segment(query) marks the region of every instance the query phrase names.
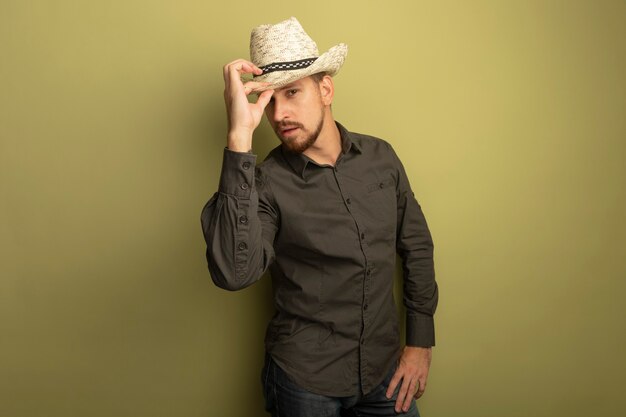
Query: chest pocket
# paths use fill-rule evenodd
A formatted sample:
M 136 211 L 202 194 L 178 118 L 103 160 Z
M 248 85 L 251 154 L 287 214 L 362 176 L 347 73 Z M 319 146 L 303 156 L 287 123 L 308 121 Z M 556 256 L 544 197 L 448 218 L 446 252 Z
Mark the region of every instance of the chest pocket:
M 395 183 L 393 179 L 394 178 L 389 178 L 389 179 L 369 184 L 367 187 L 368 193 L 371 193 L 376 191 L 383 190 L 390 187 Z
M 373 228 L 385 238 L 396 238 L 392 235 L 392 231 L 395 232 L 397 212 L 397 202 L 395 188 L 395 181 L 393 177 L 366 184 L 366 191 L 363 196 L 365 200 L 362 209 L 365 215 L 371 219 Z

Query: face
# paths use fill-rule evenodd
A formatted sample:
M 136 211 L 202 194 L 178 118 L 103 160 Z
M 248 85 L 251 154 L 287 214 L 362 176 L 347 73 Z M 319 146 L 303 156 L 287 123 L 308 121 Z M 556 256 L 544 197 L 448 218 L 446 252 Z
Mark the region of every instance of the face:
M 276 90 L 265 110 L 269 122 L 278 137 L 287 148 L 293 152 L 302 153 L 315 143 L 323 127 L 325 108 L 321 95 L 319 84 L 309 76 Z

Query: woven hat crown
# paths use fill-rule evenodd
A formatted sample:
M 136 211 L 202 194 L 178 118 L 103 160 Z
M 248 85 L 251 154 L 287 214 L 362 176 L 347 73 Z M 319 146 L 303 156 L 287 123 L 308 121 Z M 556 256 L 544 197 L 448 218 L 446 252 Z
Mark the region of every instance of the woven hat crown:
M 308 35 L 295 17 L 291 18 L 274 25 L 261 25 L 252 30 L 250 40 L 250 57 L 252 62 L 262 70 L 262 74 L 254 74 L 254 80 L 265 84 L 256 87 L 253 91 L 260 92 L 270 88 L 276 89 L 302 78 L 318 73 L 324 73 L 331 76 L 335 76 L 343 64 L 348 51 L 347 45 L 341 42 L 320 55 L 316 44 Z
M 250 46 L 251 61 L 260 67 L 277 62 L 294 61 L 308 58 L 319 57 L 319 52 L 316 44 L 308 35 L 295 17 L 291 18 L 275 25 L 262 25 L 255 28 L 251 31 Z

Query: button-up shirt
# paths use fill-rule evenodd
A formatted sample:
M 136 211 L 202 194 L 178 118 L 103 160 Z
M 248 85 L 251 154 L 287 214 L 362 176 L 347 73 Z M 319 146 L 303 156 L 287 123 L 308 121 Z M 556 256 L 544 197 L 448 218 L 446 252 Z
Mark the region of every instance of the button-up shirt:
M 393 297 L 393 287 L 396 253 L 402 258 L 404 272 L 403 299 L 406 309 L 406 345 L 431 347 L 435 344 L 433 318 L 438 298 L 433 265 L 433 243 L 423 213 L 412 191 L 403 166 L 390 145 L 384 140 L 348 131 L 338 123 L 343 149 L 334 166 L 319 164 L 302 154 L 293 153 L 281 146 L 272 150 L 264 161 L 257 166 L 255 154 L 224 150 L 219 190 L 204 207 L 201 218 L 207 249 L 206 255 L 211 276 L 217 286 L 230 290 L 241 289 L 257 281 L 268 268 L 272 279 L 275 311 L 266 333 L 266 348 L 276 362 L 298 384 L 309 391 L 328 396 L 346 396 L 369 392 L 380 383 L 399 357 L 400 347 L 397 312 Z

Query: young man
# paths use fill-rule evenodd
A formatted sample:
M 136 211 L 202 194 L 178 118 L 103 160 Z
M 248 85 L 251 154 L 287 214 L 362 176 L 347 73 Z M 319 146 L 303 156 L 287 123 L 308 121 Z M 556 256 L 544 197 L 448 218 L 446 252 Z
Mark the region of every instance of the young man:
M 334 92 L 333 77 L 344 62 L 348 48 L 341 43 L 320 56 L 315 45 L 294 17 L 274 25 L 263 25 L 251 31 L 251 61 L 239 59 L 224 66 L 225 100 L 229 124 L 219 189 L 203 209 L 202 218 L 209 269 L 215 285 L 234 291 L 252 284 L 269 268 L 272 278 L 276 313 L 268 326 L 263 381 L 267 409 L 274 416 L 301 417 L 341 416 L 351 412 L 360 416 L 419 416 L 414 399 L 424 394 L 434 341 L 433 317 L 439 296 L 434 276 L 432 240 L 424 216 L 412 192 L 405 171 L 390 145 L 381 139 L 351 132 L 333 120 L 331 109 Z M 400 348 L 397 313 L 393 299 L 393 281 L 396 253 L 402 257 L 404 273 L 404 302 L 407 309 L 406 347 Z M 281 142 L 260 165 L 251 151 L 253 134 L 264 112 Z M 256 103 L 248 103 L 248 94 L 259 93 Z M 254 80 L 243 83 L 243 74 L 253 74 Z

